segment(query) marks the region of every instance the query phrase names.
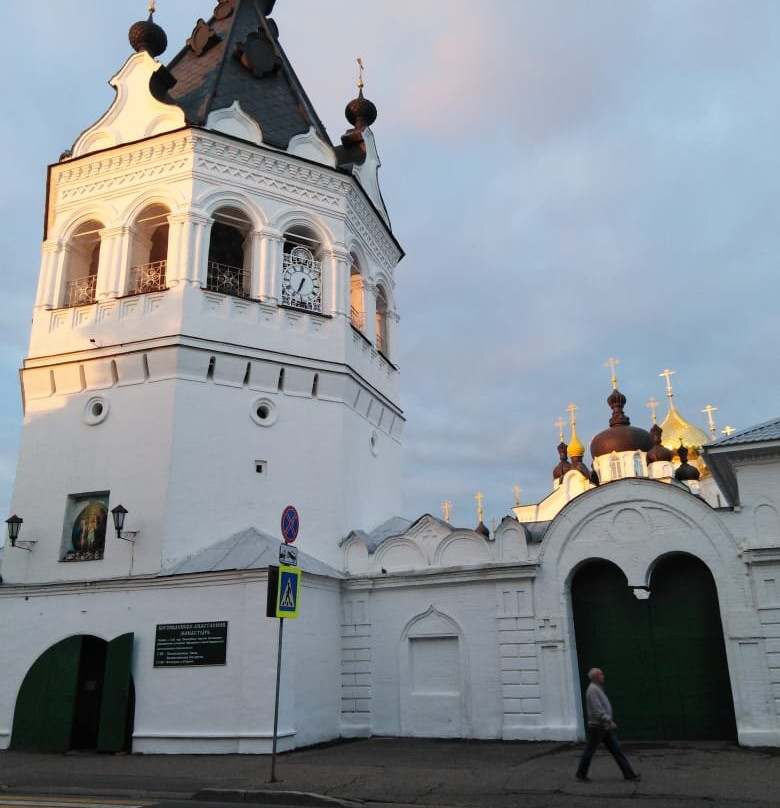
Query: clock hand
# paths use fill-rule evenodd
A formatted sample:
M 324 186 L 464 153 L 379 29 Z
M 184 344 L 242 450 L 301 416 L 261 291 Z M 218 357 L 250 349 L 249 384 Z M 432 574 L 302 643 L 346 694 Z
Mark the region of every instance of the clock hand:
M 297 290 L 297 293 L 300 293 L 302 288 L 305 283 L 306 279 L 305 275 L 303 278 L 302 278 Z

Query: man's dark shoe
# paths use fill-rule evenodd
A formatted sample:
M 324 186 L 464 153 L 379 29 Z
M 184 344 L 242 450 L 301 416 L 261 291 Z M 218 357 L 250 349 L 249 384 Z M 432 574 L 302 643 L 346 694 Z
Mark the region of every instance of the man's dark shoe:
M 591 782 L 591 780 L 588 776 L 584 775 L 576 774 L 575 776 L 577 780 L 584 782 Z
M 628 781 L 640 781 L 642 777 L 638 774 L 633 774 L 635 775 L 624 777 Z

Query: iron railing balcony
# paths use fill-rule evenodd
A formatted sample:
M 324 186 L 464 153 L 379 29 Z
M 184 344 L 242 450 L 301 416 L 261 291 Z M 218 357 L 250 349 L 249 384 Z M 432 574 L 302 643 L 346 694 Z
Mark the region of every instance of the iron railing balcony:
M 249 298 L 249 290 L 250 272 L 240 268 L 212 261 L 208 261 L 206 286 L 208 290 L 243 298 Z
M 350 311 L 351 324 L 355 328 L 360 331 L 364 331 L 365 325 L 365 314 L 353 306 L 351 306 Z
M 69 281 L 66 286 L 65 307 L 74 307 L 93 304 L 96 300 L 96 288 L 97 274 L 93 274 Z
M 129 294 L 135 295 L 151 292 L 166 290 L 166 277 L 167 261 L 163 260 L 136 266 L 131 268 L 130 289 Z

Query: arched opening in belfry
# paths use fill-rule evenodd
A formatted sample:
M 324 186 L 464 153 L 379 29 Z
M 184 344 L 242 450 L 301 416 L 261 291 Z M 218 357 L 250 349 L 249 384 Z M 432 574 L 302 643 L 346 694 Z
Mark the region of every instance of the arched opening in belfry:
M 249 218 L 239 209 L 225 206 L 215 212 L 211 229 L 208 255 L 206 289 L 243 298 L 249 297 L 251 285 L 250 252 L 249 245 L 252 227 Z
M 365 330 L 365 312 L 364 289 L 364 282 L 360 265 L 356 256 L 352 253 L 351 257 L 350 278 L 350 320 L 353 327 L 362 332 Z
M 96 220 L 90 220 L 80 225 L 74 232 L 69 242 L 69 249 L 66 266 L 61 301 L 62 307 L 73 307 L 95 303 L 103 224 Z
M 641 740 L 736 740 L 736 724 L 717 591 L 709 567 L 691 554 L 677 553 L 662 558 L 653 569 L 649 590 L 629 588 L 625 575 L 615 564 L 604 560 L 590 560 L 576 571 L 571 587 L 580 687 L 586 688 L 588 670 L 596 666 L 606 672 L 605 687 L 623 738 Z
M 128 290 L 128 294 L 142 294 L 167 288 L 167 268 L 169 229 L 168 216 L 170 212 L 164 205 L 155 204 L 147 207 L 138 216 L 132 226 L 131 264 Z
M 306 310 L 312 312 L 321 313 L 323 309 L 323 286 L 322 267 L 323 245 L 316 232 L 310 227 L 303 225 L 294 225 L 287 229 L 284 234 L 282 267 L 281 300 L 282 305 Z

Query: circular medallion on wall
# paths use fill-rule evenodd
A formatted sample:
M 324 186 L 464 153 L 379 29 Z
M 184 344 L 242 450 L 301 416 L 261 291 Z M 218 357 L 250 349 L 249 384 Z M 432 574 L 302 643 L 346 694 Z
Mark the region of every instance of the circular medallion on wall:
M 610 535 L 616 541 L 624 542 L 629 541 L 648 541 L 650 537 L 650 526 L 644 513 L 634 508 L 624 506 L 614 514 L 610 528 Z
M 83 413 L 83 419 L 86 424 L 91 425 L 96 425 L 101 423 L 107 418 L 109 411 L 109 404 L 108 400 L 100 396 L 93 396 L 86 403 Z
M 267 427 L 275 424 L 278 418 L 278 407 L 271 399 L 263 397 L 255 400 L 251 407 L 250 416 L 255 423 L 261 426 Z

